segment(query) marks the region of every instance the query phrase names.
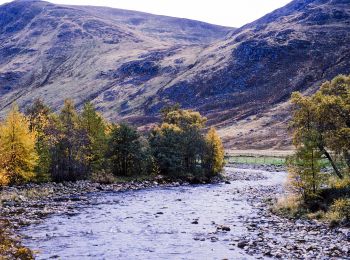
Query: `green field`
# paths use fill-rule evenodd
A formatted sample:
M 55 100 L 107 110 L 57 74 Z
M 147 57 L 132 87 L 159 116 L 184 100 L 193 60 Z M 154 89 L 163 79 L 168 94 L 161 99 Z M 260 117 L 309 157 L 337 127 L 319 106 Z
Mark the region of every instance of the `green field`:
M 227 164 L 235 164 L 233 163 L 242 164 L 263 165 L 265 165 L 284 166 L 286 163 L 286 157 L 276 156 L 251 155 L 225 155 L 225 160 Z M 321 167 L 322 168 L 327 168 L 331 167 L 331 165 L 328 160 L 328 159 L 324 158 L 320 161 Z M 342 161 L 335 160 L 336 164 L 340 167 L 344 167 L 345 162 L 340 162 Z
M 246 164 L 266 165 L 270 165 L 281 166 L 285 165 L 286 161 L 286 158 L 282 157 L 264 156 L 235 156 L 230 155 L 225 158 L 227 164 L 237 163 Z

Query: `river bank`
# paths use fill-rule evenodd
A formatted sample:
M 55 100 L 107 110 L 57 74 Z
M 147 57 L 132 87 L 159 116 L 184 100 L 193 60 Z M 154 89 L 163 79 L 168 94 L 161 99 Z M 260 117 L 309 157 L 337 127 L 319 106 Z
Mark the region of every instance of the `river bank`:
M 16 232 L 22 233 L 24 245 L 41 252 L 35 256 L 39 259 L 46 259 L 53 256 L 72 259 L 86 259 L 116 257 L 123 259 L 132 257 L 150 259 L 156 255 L 167 257 L 194 259 L 205 257 L 212 259 L 259 259 L 266 257 L 300 259 L 313 259 L 350 258 L 349 244 L 350 238 L 349 228 L 329 228 L 326 224 L 304 220 L 287 220 L 275 215 L 269 210 L 275 199 L 284 193 L 283 184 L 287 176 L 283 169 L 273 166 L 261 166 L 235 165 L 225 169 L 228 179 L 219 181 L 215 184 L 201 185 L 190 185 L 186 183 L 162 183 L 155 181 L 150 181 L 105 185 L 80 182 L 73 184 L 46 184 L 40 188 L 29 186 L 24 189 L 8 188 L 7 195 L 17 193 L 16 197 L 3 202 L 2 212 L 14 225 Z M 93 251 L 86 251 L 86 244 L 94 244 Z M 133 243 L 137 238 L 139 245 Z M 135 248 L 131 253 L 130 247 Z
M 244 218 L 244 225 L 247 231 L 245 235 L 235 238 L 236 245 L 248 254 L 258 258 L 267 257 L 286 259 L 350 259 L 350 229 L 346 227 L 331 227 L 327 224 L 316 220 L 298 219 L 288 219 L 276 215 L 272 212 L 272 208 L 277 199 L 283 196 L 285 192 L 281 184 L 267 186 L 251 187 L 246 188 L 239 194 L 244 194 L 249 204 L 254 208 L 254 212 Z

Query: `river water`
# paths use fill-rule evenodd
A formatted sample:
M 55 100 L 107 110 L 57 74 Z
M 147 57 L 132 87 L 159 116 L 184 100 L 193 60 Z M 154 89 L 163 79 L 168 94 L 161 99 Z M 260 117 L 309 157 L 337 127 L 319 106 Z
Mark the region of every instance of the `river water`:
M 94 193 L 89 195 L 90 205 L 81 205 L 77 210 L 78 214 L 70 215 L 62 214 L 52 215 L 39 224 L 31 225 L 23 229 L 22 233 L 25 237 L 24 244 L 37 252 L 36 259 L 56 258 L 63 259 L 252 259 L 234 244 L 235 238 L 245 234 L 244 218 L 255 214 L 255 209 L 249 203 L 241 191 L 251 187 L 281 184 L 285 181 L 285 173 L 273 173 L 258 170 L 258 173 L 268 178 L 254 181 L 244 180 L 231 181 L 231 184 L 218 184 L 164 188 L 155 188 L 137 191 L 101 193 Z M 221 225 L 229 226 L 231 230 L 227 232 L 216 229 Z M 226 171 L 238 171 L 238 169 L 226 168 Z

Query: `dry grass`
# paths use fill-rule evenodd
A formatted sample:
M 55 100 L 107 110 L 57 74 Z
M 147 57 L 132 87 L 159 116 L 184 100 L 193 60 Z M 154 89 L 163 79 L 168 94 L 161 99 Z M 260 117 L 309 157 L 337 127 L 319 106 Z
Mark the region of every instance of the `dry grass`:
M 277 214 L 288 218 L 292 218 L 299 217 L 303 215 L 304 215 L 303 209 L 301 205 L 301 199 L 299 196 L 290 194 L 291 195 L 287 195 L 284 197 L 279 198 L 275 204 L 272 208 L 272 211 Z

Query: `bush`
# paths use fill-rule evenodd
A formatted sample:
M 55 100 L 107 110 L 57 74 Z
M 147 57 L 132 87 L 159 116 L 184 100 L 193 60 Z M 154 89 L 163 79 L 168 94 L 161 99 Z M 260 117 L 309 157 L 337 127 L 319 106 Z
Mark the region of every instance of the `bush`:
M 22 246 L 18 240 L 13 238 L 12 229 L 11 225 L 8 221 L 2 220 L 0 218 L 0 259 L 18 259 L 29 260 L 34 259 L 33 253 L 30 249 L 23 247 Z
M 328 180 L 328 182 L 330 187 L 334 189 L 344 190 L 345 189 L 349 189 L 350 185 L 350 177 L 348 176 L 346 176 L 342 179 L 337 178 L 333 176 Z
M 3 186 L 5 186 L 9 184 L 9 180 L 6 174 L 5 170 L 1 169 L 0 170 L 0 187 Z
M 326 215 L 327 220 L 332 221 L 339 221 L 339 222 L 344 220 L 346 221 L 350 221 L 350 198 L 341 198 L 334 201 L 330 208 L 330 210 Z

